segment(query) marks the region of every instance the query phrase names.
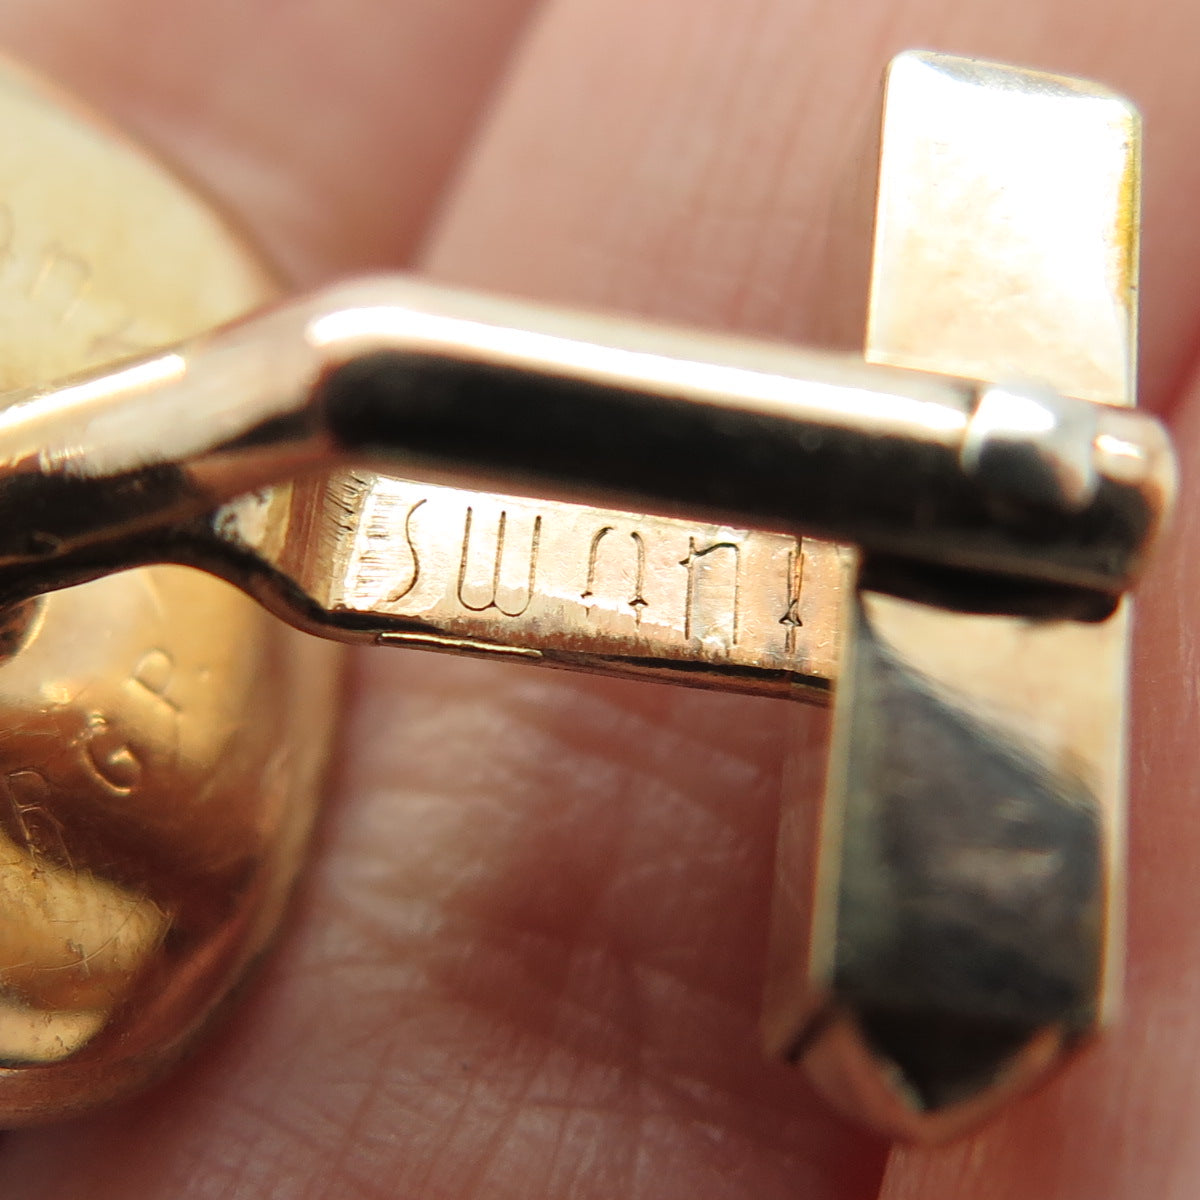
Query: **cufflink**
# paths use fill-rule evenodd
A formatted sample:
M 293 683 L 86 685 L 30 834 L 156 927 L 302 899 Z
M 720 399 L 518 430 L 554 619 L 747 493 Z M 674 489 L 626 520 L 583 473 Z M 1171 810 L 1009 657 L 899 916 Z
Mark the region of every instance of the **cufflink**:
M 828 300 L 833 347 L 816 350 L 562 310 L 385 275 L 270 305 L 268 276 L 203 205 L 133 150 L 14 76 L 0 92 L 7 127 L 28 130 L 0 163 L 8 246 L 0 271 L 0 304 L 20 315 L 0 338 L 10 394 L 0 417 L 0 598 L 7 613 L 0 691 L 10 733 L 0 752 L 0 1118 L 13 1125 L 99 1104 L 152 1078 L 189 1043 L 268 939 L 300 861 L 329 739 L 326 702 L 338 667 L 327 641 L 413 647 L 748 692 L 832 706 L 832 736 L 824 791 L 785 787 L 763 1031 L 770 1051 L 805 1063 L 818 1086 L 840 1107 L 892 1136 L 933 1139 L 958 1133 L 1037 1080 L 1112 1015 L 1119 987 L 1128 599 L 1170 506 L 1175 466 L 1165 431 L 1133 405 L 1140 126 L 1128 104 L 1092 84 L 962 58 L 910 52 L 889 67 L 874 169 L 874 214 L 832 258 Z M 83 176 L 110 181 L 89 212 L 70 202 Z

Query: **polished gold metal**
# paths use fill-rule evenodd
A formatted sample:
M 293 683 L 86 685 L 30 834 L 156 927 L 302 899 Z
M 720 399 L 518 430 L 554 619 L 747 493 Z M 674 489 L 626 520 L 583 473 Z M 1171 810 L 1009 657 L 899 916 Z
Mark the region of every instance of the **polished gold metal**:
M 223 582 L 176 567 L 153 566 L 39 598 L 9 613 L 0 664 L 0 1124 L 11 1125 L 54 1117 L 119 1095 L 157 1075 L 181 1052 L 266 943 L 299 863 L 330 735 L 329 703 L 337 653 L 280 625 Z M 265 302 L 274 288 L 261 266 L 204 204 L 123 140 L 25 76 L 6 67 L 0 80 L 0 382 L 9 390 L 171 342 Z
M 1136 120 L 1122 104 L 1085 84 L 935 55 L 908 55 L 893 66 L 885 115 L 865 354 L 820 352 L 554 309 L 393 276 L 348 284 L 281 305 L 167 348 L 13 395 L 0 417 L 0 589 L 17 643 L 40 596 L 135 564 L 171 560 L 224 576 L 296 626 L 340 641 L 415 646 L 823 701 L 836 689 L 834 746 L 815 907 L 799 912 L 793 819 L 784 819 L 777 947 L 765 1027 L 776 1051 L 806 1055 L 824 1088 L 868 1121 L 901 1136 L 944 1136 L 1029 1082 L 1103 1017 L 1114 990 L 1125 601 L 1161 526 L 1174 485 L 1172 450 L 1157 421 L 1116 406 L 1130 397 L 1137 188 Z M 118 936 L 101 924 L 116 980 L 150 978 L 123 944 L 166 946 L 171 909 L 149 893 Z M 123 810 L 63 807 L 81 838 Z M 10 1094 L 47 1076 L 29 1063 L 9 1072 Z M 113 773 L 143 766 L 123 743 L 109 754 Z M 13 956 L 11 989 L 29 988 L 25 961 Z M 267 823 L 258 847 L 296 844 Z M 80 1054 L 118 1028 L 107 1015 Z M 66 917 L 88 929 L 90 909 Z M 284 715 L 306 737 L 304 714 Z
M 848 600 L 814 909 L 808 920 L 781 906 L 765 1025 L 770 1044 L 782 1053 L 803 1054 L 822 1089 L 853 1114 L 899 1136 L 929 1139 L 956 1134 L 1038 1079 L 1068 1051 L 1113 1016 L 1121 982 L 1128 604 L 1099 624 L 951 613 L 865 591 Z M 1094 84 L 938 55 L 909 53 L 893 62 L 886 86 L 871 278 L 841 280 L 847 296 L 866 298 L 866 359 L 1001 381 L 1021 376 L 1108 405 L 1131 405 L 1134 393 L 1140 122 L 1127 103 Z M 786 817 L 778 868 L 785 875 L 811 871 L 811 853 L 788 843 L 808 822 Z M 783 879 L 779 897 L 804 896 L 795 880 Z
M 1167 434 L 1153 418 L 1033 387 L 993 384 L 863 363 L 861 359 L 539 306 L 393 276 L 328 289 L 116 369 L 15 397 L 0 418 L 0 452 L 12 482 L 1 498 L 0 594 L 11 604 L 129 563 L 166 555 L 220 571 L 275 605 L 295 623 L 352 639 L 387 626 L 387 605 L 405 597 L 422 516 L 405 508 L 403 538 L 391 548 L 388 589 L 365 622 L 357 579 L 328 592 L 323 568 L 306 596 L 304 573 L 271 579 L 271 549 L 249 558 L 259 539 L 287 559 L 292 523 L 315 518 L 263 496 L 211 515 L 216 505 L 283 476 L 304 474 L 340 461 L 390 464 L 433 484 L 502 486 L 548 502 L 620 505 L 620 510 L 855 541 L 871 586 L 969 609 L 1099 618 L 1131 584 L 1157 534 L 1174 480 Z M 511 618 L 536 588 L 542 524 L 531 521 L 523 564 L 502 603 L 470 579 L 475 508 L 490 502 L 472 490 L 465 506 L 455 601 L 464 613 L 494 610 Z M 311 554 L 309 534 L 342 550 L 357 520 L 300 531 L 299 555 Z M 687 641 L 693 608 L 679 603 L 671 615 Z M 489 564 L 505 574 L 497 515 Z M 711 528 L 692 538 L 696 558 L 720 531 Z M 33 528 L 23 499 L 30 488 L 39 498 Z M 593 510 L 594 535 L 618 514 Z M 589 608 L 585 574 L 576 608 Z M 324 501 L 346 507 L 345 490 Z

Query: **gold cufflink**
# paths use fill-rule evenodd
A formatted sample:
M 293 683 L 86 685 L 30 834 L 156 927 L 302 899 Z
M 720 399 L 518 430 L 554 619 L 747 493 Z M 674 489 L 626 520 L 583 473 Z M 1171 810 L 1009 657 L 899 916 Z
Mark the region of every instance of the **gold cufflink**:
M 0 412 L 0 596 L 6 604 L 0 702 L 0 1121 L 19 1125 L 97 1104 L 153 1078 L 187 1045 L 270 937 L 299 864 L 329 742 L 326 703 L 338 666 L 327 640 L 428 648 L 828 703 L 834 724 L 824 797 L 785 790 L 764 1030 L 771 1051 L 801 1060 L 837 1104 L 893 1136 L 937 1138 L 963 1129 L 1036 1080 L 1111 1015 L 1119 988 L 1128 609 L 1126 598 L 1170 506 L 1174 460 L 1163 428 L 1133 410 L 1140 124 L 1126 103 L 1092 84 L 944 55 L 909 53 L 892 62 L 884 95 L 873 230 L 833 256 L 827 301 L 839 354 L 564 311 L 387 276 L 268 306 L 270 278 L 206 207 L 134 150 L 15 74 L 0 80 L 0 117 L 13 136 L 0 153 L 0 357 L 10 401 Z

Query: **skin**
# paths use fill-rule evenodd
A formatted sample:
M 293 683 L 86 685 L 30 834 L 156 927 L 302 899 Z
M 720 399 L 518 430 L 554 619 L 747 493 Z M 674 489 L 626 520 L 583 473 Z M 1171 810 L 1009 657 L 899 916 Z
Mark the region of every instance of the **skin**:
M 0 1139 L 0 1192 L 7 1200 L 471 1197 L 985 1200 L 1028 1194 L 1047 1200 L 1191 1197 L 1200 1174 L 1200 923 L 1194 919 L 1200 814 L 1195 805 L 1198 488 L 1188 468 L 1200 437 L 1200 390 L 1192 379 L 1200 320 L 1200 237 L 1190 203 L 1200 190 L 1200 86 L 1193 65 L 1200 10 L 1179 0 L 855 0 L 292 0 L 213 0 L 201 6 L 149 0 L 7 0 L 0 8 L 0 40 L 131 128 L 225 200 L 302 286 L 367 266 L 411 266 L 454 281 L 811 341 L 818 325 L 821 251 L 848 131 L 865 121 L 885 59 L 904 46 L 931 45 L 1100 78 L 1136 99 L 1148 118 L 1142 401 L 1168 413 L 1178 438 L 1185 479 L 1175 532 L 1141 593 L 1135 692 L 1129 992 L 1123 1024 L 1061 1077 L 968 1142 L 936 1151 L 896 1150 L 828 1115 L 796 1072 L 760 1061 L 755 1031 L 765 941 L 784 708 L 764 702 L 402 653 L 371 653 L 358 660 L 339 776 L 314 863 L 278 950 L 229 1021 L 184 1068 L 151 1093 L 92 1118 Z

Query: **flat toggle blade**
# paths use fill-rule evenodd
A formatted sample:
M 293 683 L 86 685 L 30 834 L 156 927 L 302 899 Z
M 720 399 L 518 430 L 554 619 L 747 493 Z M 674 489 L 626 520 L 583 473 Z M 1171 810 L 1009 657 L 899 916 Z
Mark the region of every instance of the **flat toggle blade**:
M 849 587 L 814 888 L 806 892 L 801 832 L 812 797 L 788 795 L 780 842 L 778 899 L 764 1026 L 772 1050 L 804 1061 L 820 1090 L 890 1135 L 931 1141 L 956 1134 L 1035 1082 L 1112 1014 L 1121 977 L 1128 601 L 1101 623 L 967 615 L 867 591 Z M 1112 405 L 1132 405 L 1135 351 L 1140 122 L 1127 103 L 1097 86 L 1070 79 L 933 53 L 907 53 L 893 61 L 885 87 L 870 279 L 842 278 L 838 311 L 846 322 L 865 322 L 867 360 L 1006 383 L 1019 380 Z M 994 472 L 1000 490 L 1021 484 L 1009 470 Z

